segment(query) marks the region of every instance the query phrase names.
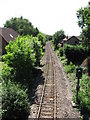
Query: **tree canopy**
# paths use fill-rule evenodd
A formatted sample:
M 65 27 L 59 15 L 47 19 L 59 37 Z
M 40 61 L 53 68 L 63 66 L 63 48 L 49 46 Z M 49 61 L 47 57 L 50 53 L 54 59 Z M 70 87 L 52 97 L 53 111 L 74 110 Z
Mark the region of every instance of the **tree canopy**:
M 84 44 L 82 45 L 88 46 L 86 47 L 90 48 L 90 2 L 87 4 L 89 5 L 83 8 L 80 8 L 77 12 L 78 22 L 79 28 L 80 26 L 82 30 L 81 37 Z
M 65 38 L 65 34 L 63 30 L 62 30 L 55 32 L 55 34 L 53 36 L 53 40 L 55 47 L 56 50 L 57 48 L 57 44 L 58 46 L 59 41 Z
M 16 18 L 15 16 L 15 18 L 11 18 L 9 21 L 8 19 L 4 25 L 4 27 L 11 28 L 18 32 L 20 35 L 31 35 L 36 36 L 39 32 L 38 28 L 36 27 L 35 29 L 31 22 L 27 19 L 25 19 L 21 16 L 20 18 Z

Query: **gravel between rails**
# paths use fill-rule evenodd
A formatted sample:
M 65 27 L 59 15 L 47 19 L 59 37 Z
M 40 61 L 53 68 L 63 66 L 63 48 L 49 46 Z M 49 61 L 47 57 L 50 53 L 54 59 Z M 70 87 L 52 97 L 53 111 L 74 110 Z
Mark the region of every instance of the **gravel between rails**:
M 43 74 L 44 72 L 43 76 L 45 77 L 46 73 L 45 75 L 45 70 L 47 69 L 45 65 L 47 63 L 45 62 L 47 62 L 49 58 L 47 58 L 47 57 L 50 51 L 51 51 L 51 52 L 53 59 L 52 59 L 54 63 L 54 68 L 53 68 L 55 72 L 54 73 L 56 84 L 56 117 L 59 118 L 80 118 L 80 114 L 78 110 L 77 112 L 76 108 L 73 108 L 72 105 L 72 97 L 73 95 L 71 90 L 71 86 L 70 82 L 65 73 L 63 66 L 61 62 L 58 58 L 56 54 L 51 47 L 51 46 L 50 42 L 48 42 L 45 47 L 45 54 L 41 61 L 41 65 L 42 63 L 44 66 L 42 68 Z M 38 85 L 36 93 L 38 97 L 38 100 L 36 100 L 36 103 L 30 106 L 31 110 L 30 109 L 30 114 L 29 118 L 36 118 L 37 116 L 39 106 L 41 97 L 42 89 L 43 89 L 43 85 Z

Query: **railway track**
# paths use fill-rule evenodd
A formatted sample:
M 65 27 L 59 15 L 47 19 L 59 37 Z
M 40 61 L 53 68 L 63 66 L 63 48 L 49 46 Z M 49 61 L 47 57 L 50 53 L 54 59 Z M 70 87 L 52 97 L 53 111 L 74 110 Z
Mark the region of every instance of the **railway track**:
M 43 75 L 45 76 L 44 85 L 40 86 L 42 87 L 39 86 L 39 90 L 38 88 L 36 94 L 38 97 L 38 99 L 34 105 L 34 106 L 30 107 L 32 108 L 31 116 L 29 116 L 29 119 L 30 120 L 30 118 L 34 118 L 43 119 L 49 118 L 53 120 L 60 118 L 76 118 L 76 119 L 80 118 L 80 113 L 76 111 L 77 110 L 73 108 L 71 103 L 72 101 L 72 94 L 71 90 L 70 83 L 65 74 L 64 69 L 60 61 L 55 53 L 52 49 L 50 43 L 51 42 L 48 42 L 45 47 L 45 54 L 41 61 L 43 66 L 43 70 L 44 74 Z
M 45 54 L 46 54 L 46 65 L 45 63 L 46 67 L 45 65 L 46 68 L 45 73 L 46 75 L 44 84 L 42 93 L 41 98 L 40 105 L 38 111 L 37 117 L 38 119 L 43 118 L 53 118 L 55 120 L 57 116 L 56 113 L 56 106 L 57 108 L 56 100 L 57 102 L 56 97 L 57 99 L 56 94 L 56 88 L 55 73 L 55 62 L 53 57 L 52 50 L 49 44 L 51 43 L 49 43 L 45 46 L 47 47 L 46 51 L 47 50 Z

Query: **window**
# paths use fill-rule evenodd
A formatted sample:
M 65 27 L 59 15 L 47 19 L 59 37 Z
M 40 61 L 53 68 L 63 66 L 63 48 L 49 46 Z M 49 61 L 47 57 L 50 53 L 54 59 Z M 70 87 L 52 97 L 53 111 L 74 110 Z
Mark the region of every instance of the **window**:
M 13 37 L 13 35 L 11 34 L 9 34 L 12 39 Z

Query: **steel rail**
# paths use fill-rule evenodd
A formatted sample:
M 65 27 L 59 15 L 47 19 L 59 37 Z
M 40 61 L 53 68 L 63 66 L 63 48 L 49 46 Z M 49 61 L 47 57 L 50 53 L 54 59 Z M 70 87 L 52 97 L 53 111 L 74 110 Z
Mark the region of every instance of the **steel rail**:
M 56 84 L 55 73 L 56 73 L 55 69 L 53 69 L 53 73 L 54 85 L 54 120 L 56 120 L 56 113 L 57 115 L 56 110 L 56 103 L 57 105 L 56 100 Z M 55 67 L 55 63 L 53 55 L 56 56 L 55 55 L 52 50 L 51 45 L 50 47 L 50 52 L 54 54 L 52 55 L 51 53 L 53 59 L 52 62 L 53 60 L 52 64 L 53 62 L 53 67 Z
M 56 86 L 55 73 L 55 68 L 54 70 L 54 120 L 56 120 Z
M 52 59 L 52 62 L 53 72 L 54 86 L 54 120 L 56 120 L 56 86 L 55 73 L 54 67 L 55 63 L 53 62 L 55 62 L 52 58 L 53 58 L 52 52 L 51 48 L 52 49 L 50 46 L 50 44 L 48 48 L 51 54 L 51 57 L 49 56 L 51 59 L 50 60 Z M 46 73 L 45 80 L 44 84 L 41 98 L 40 103 L 40 104 L 37 116 L 38 120 L 39 120 L 40 116 L 41 110 L 42 105 L 44 96 L 46 83 L 47 79 L 47 72 L 44 72 Z M 47 61 L 46 64 L 47 66 Z M 47 71 L 47 69 L 45 70 Z M 46 57 L 46 59 L 47 59 L 47 58 Z
M 42 104 L 44 95 L 45 88 L 46 84 L 46 80 L 47 80 L 45 76 L 45 80 L 43 89 L 41 99 L 39 108 L 37 116 L 38 120 L 39 120 L 41 111 Z
M 45 75 L 46 73 L 45 77 L 45 80 L 42 93 L 40 104 L 37 116 L 37 119 L 39 120 L 41 111 L 42 104 L 44 96 L 45 89 L 47 78 L 47 76 L 46 78 L 47 74 L 46 70 L 47 71 L 47 68 L 46 68 Z M 46 67 L 47 67 L 47 66 L 47 62 L 46 63 Z M 47 58 L 45 59 L 47 60 Z
M 56 113 L 56 104 L 58 104 L 56 103 L 56 79 L 55 79 L 55 73 L 56 73 L 55 69 L 53 69 L 53 79 L 54 79 L 54 120 L 56 120 L 56 115 L 57 113 Z M 52 53 L 51 55 L 51 58 L 52 58 L 52 65 L 53 65 L 53 68 L 55 67 L 55 61 L 54 61 L 54 58 L 53 55 L 55 56 L 55 53 L 54 54 L 51 47 L 51 45 L 49 46 L 49 49 L 51 54 Z M 53 54 L 53 55 L 52 54 Z

